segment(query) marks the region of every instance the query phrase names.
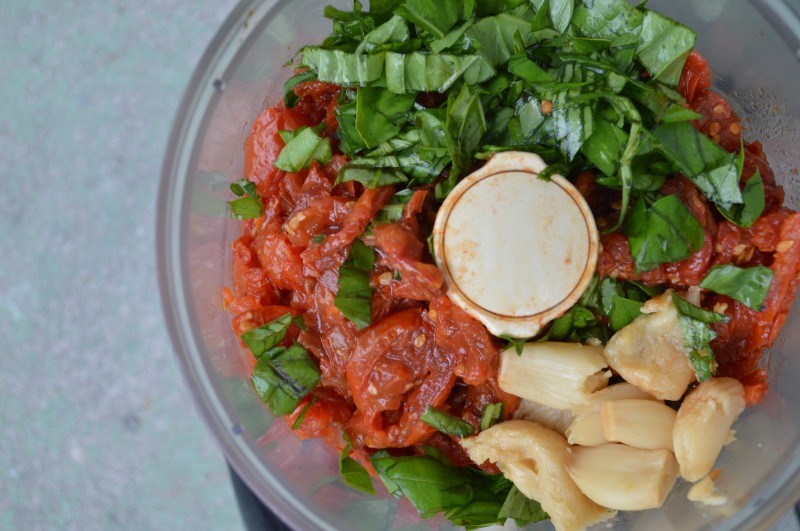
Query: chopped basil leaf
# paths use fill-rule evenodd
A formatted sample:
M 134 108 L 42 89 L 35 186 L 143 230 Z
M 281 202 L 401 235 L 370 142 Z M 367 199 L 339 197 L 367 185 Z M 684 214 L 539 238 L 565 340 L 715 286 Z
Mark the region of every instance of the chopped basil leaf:
M 373 454 L 370 459 L 379 477 L 389 492 L 398 497 L 405 495 L 423 518 L 429 518 L 441 512 L 455 525 L 471 528 L 503 523 L 507 518 L 499 516 L 499 512 L 512 484 L 501 475 L 491 476 L 470 468 L 452 466 L 429 454 L 426 448 L 426 455 L 418 456 L 392 457 L 385 451 L 380 451 Z
M 744 203 L 738 183 L 740 174 L 733 156 L 717 145 L 687 122 L 662 124 L 652 132 L 663 153 L 678 170 L 689 178 L 712 202 L 725 206 Z
M 725 315 L 709 311 L 696 306 L 681 297 L 675 293 L 673 293 L 672 299 L 679 313 L 694 320 L 704 323 L 726 322 L 729 318 Z
M 331 160 L 332 154 L 329 139 L 320 137 L 312 127 L 302 127 L 291 133 L 291 138 L 283 148 L 274 164 L 279 169 L 289 172 L 296 172 L 311 166 L 312 161 L 317 161 L 324 164 Z
M 388 21 L 366 34 L 363 39 L 355 50 L 356 54 L 373 53 L 378 50 L 382 49 L 386 49 L 385 44 L 390 43 L 401 43 L 409 40 L 410 34 L 408 25 L 402 17 L 398 16 L 392 16 Z
M 378 452 L 370 458 L 380 478 L 390 492 L 402 492 L 414 506 L 423 518 L 428 518 L 439 512 L 455 507 L 467 505 L 473 499 L 473 489 L 464 479 L 463 474 L 459 473 L 462 469 L 446 465 L 437 459 L 429 456 L 409 457 L 393 457 Z
M 569 26 L 571 20 L 573 15 L 575 0 L 549 0 L 549 12 L 552 23 L 555 30 L 563 34 Z
M 446 132 L 445 141 L 451 157 L 455 165 L 464 173 L 468 173 L 473 163 L 473 155 L 479 146 L 487 127 L 479 93 L 475 88 L 465 84 L 456 96 L 451 95 L 448 101 L 448 109 L 446 121 Z
M 249 348 L 256 359 L 259 360 L 263 353 L 273 348 L 284 339 L 289 328 L 293 324 L 304 329 L 306 329 L 301 316 L 294 317 L 288 313 L 266 324 L 242 334 L 241 338 Z
M 363 244 L 360 239 L 356 239 L 353 243 L 347 258 L 339 269 L 338 284 L 338 290 L 335 297 L 334 306 L 361 330 L 371 324 L 372 314 L 372 305 L 373 289 L 370 285 L 370 280 L 375 260 L 375 253 L 373 249 Z
M 757 311 L 762 311 L 762 306 L 770 287 L 774 273 L 771 269 L 761 265 L 748 268 L 742 268 L 729 264 L 725 264 L 712 267 L 698 286 L 727 296 Z
M 233 217 L 240 220 L 257 218 L 263 216 L 263 205 L 260 197 L 257 193 L 255 184 L 244 179 L 240 179 L 239 183 L 230 183 L 230 191 L 240 198 L 229 202 Z
M 581 342 L 590 337 L 598 337 L 590 330 L 597 325 L 597 321 L 595 315 L 587 308 L 579 305 L 575 305 L 562 316 L 554 320 L 547 332 L 539 341 L 544 341 L 549 340 L 558 341 Z
M 678 312 L 678 318 L 684 341 L 684 347 L 688 353 L 690 361 L 699 381 L 704 381 L 710 378 L 715 374 L 717 366 L 710 344 L 717 334 L 709 327 L 710 323 L 727 321 L 727 316 L 708 311 L 693 305 L 673 292 L 672 297 L 673 302 Z
M 513 347 L 515 351 L 518 355 L 522 355 L 524 344 L 532 338 L 515 338 L 508 336 L 503 335 L 499 337 L 507 342 L 506 347 L 503 349 L 506 350 L 509 348 Z
M 288 108 L 294 107 L 299 100 L 298 96 L 295 94 L 294 89 L 297 85 L 303 82 L 316 79 L 317 77 L 315 72 L 307 70 L 296 74 L 287 80 L 284 86 L 284 98 L 285 106 Z
M 316 72 L 319 80 L 345 86 L 362 86 L 380 79 L 384 70 L 384 53 L 369 55 L 357 54 L 335 49 L 325 49 L 318 47 L 306 47 L 303 51 L 301 64 Z
M 275 415 L 282 416 L 293 412 L 303 398 L 315 388 L 321 381 L 320 372 L 313 359 L 303 347 L 295 343 L 291 348 L 275 347 L 263 353 L 255 365 L 251 379 L 257 393 Z
M 611 303 L 611 310 L 609 314 L 611 328 L 616 332 L 631 322 L 637 317 L 641 315 L 642 302 L 625 298 L 617 295 L 613 295 Z
M 307 413 L 310 408 L 319 400 L 319 396 L 314 396 L 303 408 L 293 423 L 291 427 L 292 430 L 296 430 L 301 427 Z
M 518 527 L 522 527 L 529 523 L 533 523 L 549 519 L 548 515 L 542 508 L 540 503 L 527 497 L 518 490 L 516 486 L 512 486 L 503 504 L 498 516 L 508 518 L 514 519 Z
M 260 198 L 248 197 L 242 197 L 229 202 L 231 208 L 232 216 L 237 219 L 241 220 L 259 218 L 264 214 L 263 207 Z
M 420 416 L 420 420 L 437 430 L 448 435 L 463 437 L 474 434 L 474 428 L 468 423 L 459 418 L 428 405 L 424 413 Z
M 344 182 L 355 181 L 360 183 L 369 188 L 378 188 L 384 186 L 408 182 L 408 178 L 399 169 L 393 168 L 386 169 L 380 168 L 366 168 L 349 165 L 341 169 L 335 183 L 338 184 Z
M 718 205 L 719 212 L 726 218 L 732 222 L 744 228 L 750 228 L 764 211 L 765 203 L 764 188 L 760 173 L 757 169 L 755 175 L 746 182 L 742 192 L 743 204 L 735 204 L 728 207 Z
M 696 36 L 693 31 L 677 22 L 658 13 L 649 10 L 645 12 L 641 28 L 637 56 L 640 61 L 655 79 L 671 86 L 678 85 L 684 64 L 689 54 L 694 47 Z
M 402 217 L 403 210 L 405 206 L 410 200 L 413 194 L 413 190 L 407 189 L 394 194 L 388 203 L 376 215 L 375 221 L 379 223 L 391 223 L 399 221 Z
M 692 349 L 689 355 L 691 365 L 697 376 L 699 382 L 705 381 L 711 378 L 715 375 L 717 367 L 716 361 L 710 349 Z M 703 336 L 703 341 L 709 341 L 714 337 L 708 336 L 709 337 Z M 706 329 L 702 328 L 702 334 L 704 334 Z
M 648 271 L 663 263 L 680 261 L 688 257 L 703 246 L 704 238 L 702 226 L 683 204 L 677 196 L 667 196 L 658 200 L 648 209 L 643 198 L 639 199 L 629 214 L 624 225 L 624 232 L 628 237 L 637 272 Z
M 620 159 L 628 140 L 628 134 L 620 128 L 604 118 L 595 119 L 593 134 L 581 145 L 581 151 L 587 159 L 603 173 L 608 176 L 616 175 Z
M 400 132 L 401 128 L 398 122 L 402 122 L 404 114 L 410 110 L 414 102 L 414 94 L 400 96 L 378 87 L 364 87 L 358 90 L 356 102 L 357 109 L 356 114 L 356 128 L 364 143 L 367 148 L 373 148 L 394 137 Z
M 471 17 L 474 6 L 474 0 L 440 0 L 434 3 L 427 0 L 407 0 L 396 9 L 395 13 L 415 24 L 419 28 L 438 38 L 443 38 L 458 21 Z
M 375 494 L 374 486 L 371 478 L 365 467 L 348 455 L 352 449 L 349 441 L 345 446 L 340 454 L 339 461 L 339 472 L 343 482 L 349 486 L 367 493 L 373 495 Z
M 485 406 L 481 416 L 480 429 L 483 432 L 502 420 L 504 413 L 504 405 L 501 401 L 500 403 L 492 403 Z

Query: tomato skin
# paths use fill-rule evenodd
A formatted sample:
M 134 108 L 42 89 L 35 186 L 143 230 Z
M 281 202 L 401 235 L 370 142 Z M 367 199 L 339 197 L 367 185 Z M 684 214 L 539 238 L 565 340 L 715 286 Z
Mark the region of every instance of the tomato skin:
M 404 223 L 399 223 L 380 224 L 375 226 L 370 241 L 381 253 L 383 262 L 388 268 L 399 272 L 401 276 L 401 282 L 394 289 L 394 296 L 424 301 L 429 301 L 441 295 L 444 289 L 444 280 L 442 274 L 436 266 L 422 260 L 426 251 L 425 246 L 415 234 L 413 229 Z
M 712 76 L 706 60 L 696 50 L 692 50 L 685 63 L 679 83 L 678 88 L 679 93 L 690 103 L 694 100 L 695 94 L 699 91 L 705 90 L 710 88 L 712 84 Z
M 325 122 L 326 128 L 323 134 L 332 134 L 338 127 L 338 123 L 335 116 L 336 101 L 340 92 L 340 87 L 336 85 L 315 80 L 310 80 L 298 84 L 294 89 L 295 94 L 300 98 L 296 106 L 296 109 L 306 115 L 316 124 Z
M 378 448 L 411 446 L 433 433 L 434 429 L 418 419 L 428 406 L 441 408 L 457 380 L 453 370 L 453 359 L 435 348 L 430 325 L 424 320 L 422 309 L 416 308 L 395 313 L 360 332 L 347 365 L 347 378 L 357 409 L 347 426 L 347 433 L 354 446 Z
M 267 108 L 258 118 L 253 125 L 250 135 L 246 139 L 244 149 L 245 153 L 244 170 L 245 178 L 255 183 L 259 196 L 266 197 L 274 195 L 277 191 L 278 186 L 285 173 L 274 166 L 280 152 L 285 145 L 279 134 L 279 130 L 294 130 L 302 126 L 311 126 L 316 125 L 308 116 L 294 109 L 285 109 L 282 104 L 275 107 Z
M 470 386 L 476 386 L 484 384 L 490 376 L 496 374 L 499 361 L 499 349 L 484 326 L 457 306 L 446 296 L 439 296 L 431 302 L 428 317 L 433 323 L 435 328 L 435 339 L 437 347 L 443 351 L 450 353 L 455 363 L 454 373 Z
M 254 243 L 259 260 L 272 285 L 279 289 L 290 289 L 301 290 L 304 284 L 303 265 L 299 249 L 295 248 L 286 234 L 272 233 L 260 233 L 256 238 Z
M 391 186 L 374 189 L 366 189 L 355 202 L 352 208 L 342 221 L 341 228 L 336 232 L 329 235 L 317 245 L 310 248 L 303 252 L 302 259 L 307 272 L 315 276 L 320 276 L 323 270 L 338 266 L 336 254 L 348 246 L 363 233 L 376 214 L 389 200 L 395 192 Z
M 327 444 L 340 451 L 344 448 L 344 441 L 341 435 L 343 429 L 353 412 L 353 408 L 350 403 L 334 390 L 326 387 L 322 387 L 305 398 L 300 402 L 294 412 L 285 418 L 290 429 L 305 408 L 306 411 L 302 421 L 294 433 L 302 440 L 317 438 L 323 438 Z

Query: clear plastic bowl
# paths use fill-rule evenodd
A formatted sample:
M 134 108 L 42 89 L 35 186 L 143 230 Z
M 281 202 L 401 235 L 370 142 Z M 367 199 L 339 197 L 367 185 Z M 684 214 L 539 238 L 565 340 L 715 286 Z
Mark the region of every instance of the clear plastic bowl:
M 330 22 L 322 17 L 325 3 L 347 8 L 349 1 L 242 1 L 214 37 L 195 72 L 176 119 L 165 160 L 158 204 L 158 262 L 163 305 L 174 345 L 197 404 L 233 467 L 263 502 L 296 529 L 434 529 L 451 527 L 439 518 L 421 522 L 409 504 L 381 494 L 373 498 L 348 489 L 338 480 L 337 455 L 320 441 L 301 442 L 290 433 L 283 420 L 273 418 L 243 378 L 239 368 L 240 352 L 230 327 L 230 317 L 221 307 L 221 289 L 230 283 L 230 244 L 237 235 L 238 223 L 228 218 L 229 183 L 242 177 L 244 140 L 264 104 L 277 102 L 290 71 L 282 66 L 306 43 L 315 43 L 330 32 Z M 800 68 L 798 52 L 800 45 L 800 0 L 650 0 L 649 6 L 683 22 L 698 31 L 698 47 L 716 73 L 715 86 L 730 97 L 745 121 L 747 139 L 762 139 L 776 174 L 786 187 L 788 206 L 800 207 L 798 138 L 796 132 L 800 123 Z M 771 390 L 765 402 L 743 414 L 737 425 L 737 441 L 726 448 L 718 464 L 724 471 L 718 482 L 731 500 L 724 508 L 705 507 L 686 501 L 687 484 L 678 484 L 661 510 L 624 514 L 612 523 L 615 529 L 754 529 L 768 526 L 800 498 L 800 313 L 796 307 L 767 360 Z

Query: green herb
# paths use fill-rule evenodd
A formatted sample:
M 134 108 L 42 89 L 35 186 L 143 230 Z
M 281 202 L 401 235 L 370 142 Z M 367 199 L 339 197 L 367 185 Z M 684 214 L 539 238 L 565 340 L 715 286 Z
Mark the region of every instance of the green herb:
M 448 109 L 445 129 L 447 133 L 445 139 L 449 153 L 456 166 L 464 173 L 468 173 L 472 164 L 472 155 L 478 148 L 481 140 L 487 129 L 484 113 L 478 91 L 469 85 L 465 84 L 456 96 L 451 95 L 448 101 Z
M 229 202 L 233 217 L 240 220 L 257 218 L 263 216 L 263 205 L 260 197 L 257 193 L 255 184 L 242 178 L 238 183 L 230 183 L 230 190 L 240 198 Z
M 365 467 L 349 456 L 349 452 L 353 449 L 348 441 L 340 454 L 339 461 L 339 473 L 344 483 L 354 488 L 373 495 L 375 492 L 371 477 Z
M 727 321 L 727 316 L 708 311 L 693 305 L 673 292 L 672 299 L 678 313 L 678 318 L 684 340 L 684 347 L 689 354 L 689 360 L 700 382 L 706 381 L 716 373 L 717 364 L 709 343 L 716 337 L 716 333 L 709 327 L 711 323 Z
M 294 107 L 299 100 L 293 89 L 299 84 L 303 82 L 316 79 L 317 77 L 316 73 L 312 71 L 305 71 L 296 74 L 287 80 L 284 86 L 284 98 L 285 106 L 288 108 Z
M 726 207 L 744 202 L 738 185 L 740 172 L 733 155 L 725 151 L 687 122 L 675 122 L 661 125 L 653 131 L 653 136 L 659 144 L 659 148 L 678 170 L 689 178 L 711 201 Z
M 514 519 L 518 527 L 523 527 L 528 523 L 533 523 L 549 519 L 548 515 L 542 508 L 540 503 L 527 497 L 518 490 L 516 486 L 512 486 L 503 504 L 498 516 L 508 518 Z
M 757 169 L 755 175 L 747 181 L 742 192 L 743 204 L 735 204 L 728 207 L 718 205 L 719 212 L 726 218 L 732 222 L 744 228 L 750 228 L 764 211 L 765 203 L 764 188 L 760 173 Z
M 695 44 L 695 33 L 684 26 L 658 13 L 647 10 L 644 16 L 640 33 L 637 57 L 648 70 L 654 79 L 671 86 L 678 85 L 685 61 Z
M 399 221 L 402 217 L 403 210 L 405 206 L 410 200 L 413 194 L 412 190 L 406 189 L 394 194 L 390 200 L 377 214 L 375 220 L 379 223 L 391 223 Z
M 648 209 L 643 198 L 639 199 L 628 216 L 624 225 L 624 232 L 628 237 L 637 272 L 648 271 L 663 263 L 679 261 L 689 257 L 692 253 L 702 248 L 704 241 L 703 229 L 699 222 L 681 202 L 677 196 L 667 196 L 658 200 Z
M 637 317 L 641 315 L 642 302 L 629 299 L 615 295 L 612 299 L 611 306 L 611 310 L 609 315 L 611 328 L 616 332 L 631 322 Z
M 522 354 L 525 343 L 532 338 L 511 338 L 513 337 L 503 335 L 499 337 L 507 342 L 506 346 L 503 350 L 513 347 L 515 351 L 518 355 Z
M 352 181 L 358 182 L 369 188 L 377 188 L 389 185 L 405 183 L 408 179 L 399 169 L 380 169 L 364 168 L 348 165 L 341 169 L 337 178 L 336 184 Z
M 304 329 L 306 329 L 301 316 L 294 317 L 288 313 L 266 324 L 251 330 L 241 335 L 241 338 L 249 348 L 257 360 L 261 357 L 263 353 L 271 349 L 283 341 L 290 326 L 294 324 Z
M 363 87 L 357 91 L 356 108 L 356 128 L 364 144 L 368 148 L 375 147 L 397 135 L 401 129 L 400 123 L 404 121 L 404 116 L 411 108 L 415 99 L 414 94 L 400 96 L 378 87 Z
M 375 253 L 373 249 L 363 244 L 359 238 L 353 241 L 348 257 L 339 269 L 338 284 L 338 290 L 333 303 L 338 310 L 361 330 L 371 324 L 372 314 L 372 305 L 373 289 L 370 285 L 370 280 L 375 260 Z
M 698 286 L 727 296 L 757 311 L 762 311 L 762 306 L 770 288 L 774 273 L 771 269 L 761 265 L 748 268 L 742 268 L 729 264 L 725 264 L 712 267 Z
M 433 455 L 426 450 L 426 456 L 393 457 L 385 451 L 380 451 L 373 454 L 370 459 L 379 477 L 389 492 L 398 497 L 405 495 L 423 518 L 429 518 L 441 512 L 455 525 L 471 528 L 504 523 L 506 517 L 498 516 L 503 502 L 512 485 L 509 481 L 501 476 L 490 476 L 473 469 L 453 466 L 443 461 L 440 457 Z
M 279 169 L 289 172 L 296 172 L 311 166 L 312 161 L 317 161 L 324 164 L 331 160 L 332 154 L 329 139 L 319 137 L 314 128 L 302 127 L 294 131 L 286 132 L 281 136 L 287 141 L 274 164 Z
M 297 343 L 290 347 L 274 347 L 262 353 L 254 368 L 251 380 L 257 393 L 275 415 L 280 416 L 292 413 L 297 407 L 301 400 L 313 390 L 321 381 L 320 372 L 314 361 L 307 351 Z
M 503 419 L 504 411 L 504 405 L 501 401 L 500 403 L 492 403 L 485 406 L 481 416 L 480 429 L 481 431 L 485 431 Z
M 293 423 L 291 427 L 292 430 L 298 430 L 302 425 L 306 415 L 310 408 L 319 400 L 319 396 L 315 395 L 303 408 Z
M 474 434 L 474 428 L 468 423 L 459 418 L 428 405 L 424 413 L 420 416 L 420 420 L 437 430 L 448 435 L 463 437 Z
M 597 321 L 593 312 L 587 308 L 579 305 L 575 305 L 562 316 L 554 320 L 546 334 L 539 339 L 539 341 L 544 341 L 548 340 L 557 341 L 582 342 L 591 337 L 598 337 L 594 329 L 597 325 Z

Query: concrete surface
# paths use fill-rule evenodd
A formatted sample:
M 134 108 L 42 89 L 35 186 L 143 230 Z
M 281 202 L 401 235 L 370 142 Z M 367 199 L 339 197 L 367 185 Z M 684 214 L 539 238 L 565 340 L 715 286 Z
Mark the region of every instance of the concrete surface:
M 26 530 L 49 529 L 238 529 L 243 528 L 223 457 L 190 400 L 163 324 L 154 264 L 155 202 L 163 155 L 172 120 L 194 67 L 214 32 L 234 5 L 235 0 L 3 0 L 0 10 L 0 324 L 0 528 Z
M 0 529 L 49 530 L 159 529 L 232 530 L 243 528 L 222 455 L 195 411 L 180 374 L 162 321 L 154 262 L 155 202 L 163 153 L 174 113 L 196 61 L 236 0 L 3 0 L 0 10 L 0 364 Z M 794 517 L 788 513 L 778 529 L 798 530 Z

